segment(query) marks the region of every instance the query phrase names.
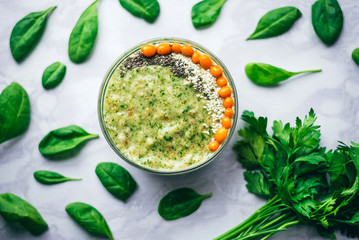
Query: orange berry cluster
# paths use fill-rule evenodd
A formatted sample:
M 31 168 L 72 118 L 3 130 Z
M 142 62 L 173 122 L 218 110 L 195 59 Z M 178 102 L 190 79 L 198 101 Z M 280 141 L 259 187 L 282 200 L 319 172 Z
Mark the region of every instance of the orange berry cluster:
M 211 59 L 208 55 L 202 54 L 194 50 L 191 46 L 187 45 L 181 45 L 177 43 L 170 44 L 168 43 L 162 43 L 156 46 L 150 45 L 146 45 L 142 46 L 141 51 L 142 54 L 147 57 L 153 57 L 156 53 L 160 55 L 165 55 L 171 53 L 172 51 L 175 53 L 181 53 L 186 56 L 191 57 L 192 62 L 196 64 L 198 63 L 203 69 L 207 70 L 209 69 L 212 76 L 216 78 L 217 85 L 222 88 L 218 91 L 218 95 L 223 99 L 223 105 L 225 109 L 224 113 L 225 117 L 221 121 L 222 126 L 216 132 L 214 138 L 215 140 L 209 144 L 208 148 L 214 153 L 219 147 L 221 143 L 225 140 L 228 135 L 228 130 L 232 125 L 232 118 L 234 114 L 233 107 L 234 103 L 234 99 L 231 97 L 232 93 L 232 89 L 228 85 L 228 81 L 223 75 L 223 71 L 220 66 L 214 65 Z

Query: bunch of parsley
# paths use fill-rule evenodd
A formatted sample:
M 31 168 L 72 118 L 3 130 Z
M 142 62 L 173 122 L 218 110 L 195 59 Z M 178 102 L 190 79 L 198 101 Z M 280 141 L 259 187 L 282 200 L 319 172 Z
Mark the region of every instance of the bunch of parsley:
M 316 117 L 312 108 L 304 120 L 296 119 L 296 126 L 291 127 L 289 123 L 284 124 L 280 121 L 274 121 L 272 128 L 273 132 L 272 136 L 267 133 L 267 118 L 262 117 L 256 118 L 252 112 L 245 111 L 241 118 L 249 125 L 243 129 L 239 130 L 239 134 L 243 139 L 237 142 L 234 148 L 238 155 L 238 160 L 246 170 L 244 174 L 248 191 L 255 194 L 268 199 L 267 203 L 259 209 L 249 218 L 229 231 L 216 238 L 216 240 L 235 239 L 265 239 L 280 231 L 286 230 L 288 226 L 299 225 L 314 225 L 322 236 L 335 239 L 334 231 L 338 230 L 350 237 L 359 238 L 359 144 L 352 143 L 349 147 L 342 143 L 337 149 L 328 151 L 320 146 L 320 134 L 319 126 L 314 125 Z

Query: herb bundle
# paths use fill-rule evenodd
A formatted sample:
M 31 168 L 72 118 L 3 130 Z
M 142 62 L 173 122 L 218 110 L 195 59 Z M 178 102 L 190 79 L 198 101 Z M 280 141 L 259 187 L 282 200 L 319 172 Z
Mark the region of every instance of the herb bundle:
M 238 160 L 247 170 L 244 174 L 247 184 L 247 189 L 257 195 L 268 198 L 268 202 L 241 224 L 216 238 L 217 240 L 234 239 L 265 239 L 280 231 L 284 231 L 290 226 L 302 224 L 316 226 L 320 235 L 331 238 L 335 238 L 334 231 L 338 229 L 349 237 L 359 237 L 359 144 L 352 143 L 352 146 L 341 145 L 335 150 L 327 151 L 319 146 L 321 133 L 318 126 L 314 125 L 316 117 L 312 109 L 304 120 L 296 119 L 296 126 L 291 127 L 289 123 L 285 124 L 280 121 L 274 121 L 272 129 L 274 134 L 269 135 L 267 131 L 267 118 L 262 117 L 256 118 L 252 112 L 245 111 L 241 118 L 248 124 L 246 128 L 239 130 L 239 134 L 244 139 L 236 143 L 234 149 L 238 154 Z

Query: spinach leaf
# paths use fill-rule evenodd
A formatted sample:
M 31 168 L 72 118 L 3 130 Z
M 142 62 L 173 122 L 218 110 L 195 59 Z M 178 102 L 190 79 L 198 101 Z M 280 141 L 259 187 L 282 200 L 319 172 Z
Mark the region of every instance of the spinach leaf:
M 278 84 L 278 83 L 287 79 L 295 75 L 303 73 L 318 72 L 322 71 L 320 69 L 314 70 L 309 70 L 297 72 L 290 72 L 283 69 L 268 64 L 262 63 L 248 63 L 245 68 L 245 72 L 247 76 L 250 80 L 256 84 L 264 86 L 269 86 Z
M 216 21 L 226 0 L 203 0 L 192 7 L 191 15 L 192 21 L 193 26 L 197 29 L 209 27 Z
M 157 0 L 119 0 L 121 6 L 133 15 L 137 17 L 141 18 L 150 23 L 152 23 L 156 20 L 159 15 L 160 11 L 160 6 Z
M 188 216 L 197 210 L 200 206 L 203 200 L 207 198 L 212 196 L 212 192 L 204 195 L 201 195 L 192 189 L 188 188 L 180 188 L 170 192 L 162 198 L 159 204 L 158 209 L 160 216 L 167 220 L 172 220 Z
M 343 26 L 343 14 L 340 6 L 337 0 L 317 0 L 312 6 L 312 24 L 315 31 L 317 35 L 322 41 L 324 43 L 328 45 L 334 44 L 338 38 L 342 30 Z
M 92 4 L 84 11 L 80 17 L 71 33 L 69 41 L 68 50 L 69 57 L 72 62 L 77 63 L 82 63 L 87 59 L 91 52 L 94 46 L 96 40 L 98 29 L 98 18 L 97 7 L 99 0 L 97 0 Z
M 33 234 L 36 235 L 42 234 L 44 232 L 49 228 L 47 224 L 35 207 L 34 207 L 26 201 L 19 197 L 11 193 L 4 193 L 0 195 L 0 213 L 6 221 L 11 222 L 17 222 L 24 226 L 25 228 Z
M 108 238 L 112 240 L 114 239 L 112 235 L 111 231 L 106 221 L 101 213 L 96 209 L 90 205 L 85 203 L 79 202 L 75 202 L 67 205 L 66 208 L 67 213 L 79 224 L 86 230 L 90 232 L 99 234 L 107 236 Z
M 137 184 L 128 171 L 119 165 L 114 163 L 108 162 L 103 162 L 98 164 L 95 171 L 97 175 L 101 182 L 108 191 L 114 196 L 118 198 L 123 201 L 126 201 L 133 193 L 136 190 Z
M 39 145 L 39 149 L 40 153 L 46 157 L 52 158 L 61 157 L 70 154 L 75 153 L 80 150 L 81 146 L 83 146 L 86 142 L 99 136 L 96 134 L 90 134 L 80 127 L 76 125 L 71 125 L 66 127 L 65 127 L 54 130 L 48 133 L 42 140 Z
M 55 62 L 47 67 L 44 72 L 42 76 L 42 84 L 45 89 L 50 89 L 54 88 L 60 84 L 64 77 L 66 73 L 66 66 L 63 64 L 59 62 Z
M 47 10 L 37 12 L 33 12 L 27 15 L 19 21 L 17 22 L 12 31 L 10 38 L 10 46 L 11 52 L 14 58 L 18 63 L 24 60 L 36 46 L 40 40 L 42 36 L 45 29 L 46 24 L 48 15 L 56 8 L 56 6 L 47 9 Z
M 359 48 L 356 48 L 352 53 L 352 58 L 355 63 L 359 66 Z
M 0 144 L 8 140 L 16 137 L 24 133 L 27 129 L 29 125 L 30 121 L 30 103 L 29 98 L 27 93 L 23 87 L 17 83 L 13 82 L 3 90 L 0 96 Z
M 289 7 L 284 7 L 272 10 L 265 14 L 259 21 L 255 31 L 247 40 L 256 39 L 261 39 L 273 37 L 278 36 L 288 31 L 293 25 L 303 14 L 298 9 L 294 7 L 288 6 Z
M 45 184 L 55 184 L 64 182 L 68 181 L 72 181 L 81 180 L 80 178 L 69 178 L 62 175 L 58 173 L 49 171 L 41 170 L 39 171 L 34 172 L 34 178 L 39 182 Z

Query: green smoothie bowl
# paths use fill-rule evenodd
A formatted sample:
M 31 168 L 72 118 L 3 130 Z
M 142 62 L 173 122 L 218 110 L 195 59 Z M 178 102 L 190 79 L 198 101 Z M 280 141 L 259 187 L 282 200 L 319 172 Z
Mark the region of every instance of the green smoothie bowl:
M 215 159 L 226 147 L 233 133 L 237 120 L 238 107 L 237 92 L 231 76 L 222 62 L 213 54 L 199 44 L 184 39 L 172 38 L 160 38 L 144 42 L 134 47 L 121 56 L 110 69 L 106 75 L 100 90 L 98 105 L 98 115 L 102 131 L 108 143 L 117 154 L 128 163 L 136 167 L 155 174 L 168 175 L 180 174 L 196 170 L 206 165 Z

